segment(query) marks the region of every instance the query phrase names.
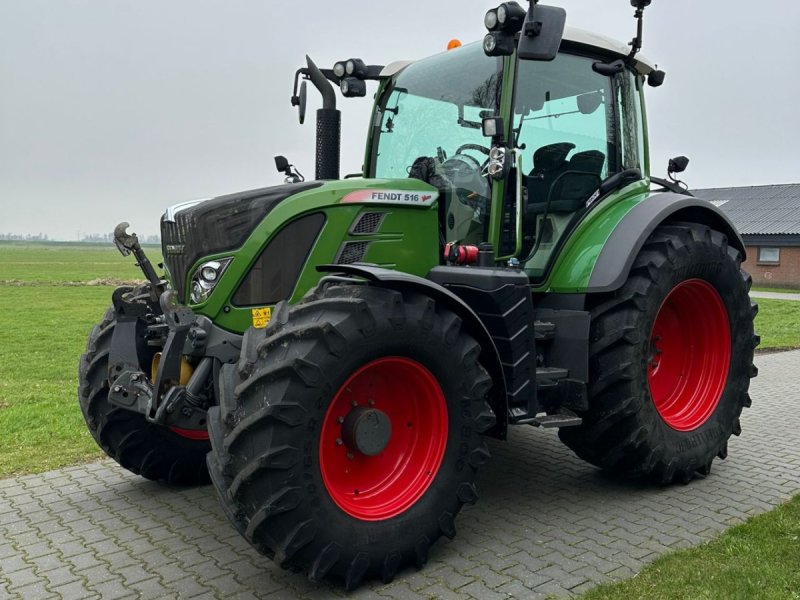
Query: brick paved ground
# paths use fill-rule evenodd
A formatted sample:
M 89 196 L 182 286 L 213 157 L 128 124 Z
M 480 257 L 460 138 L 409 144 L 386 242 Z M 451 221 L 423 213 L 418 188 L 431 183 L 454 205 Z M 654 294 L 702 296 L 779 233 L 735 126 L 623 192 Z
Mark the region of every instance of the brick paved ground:
M 404 572 L 389 587 L 372 583 L 351 596 L 355 598 L 542 598 L 551 593 L 568 596 L 609 580 L 628 577 L 663 552 L 700 543 L 750 515 L 766 511 L 800 491 L 800 377 L 800 351 L 759 356 L 760 375 L 753 385 L 754 408 L 745 412 L 743 437 L 732 440 L 729 460 L 715 463 L 712 476 L 685 486 L 663 488 L 614 481 L 573 457 L 551 432 L 522 428 L 513 429 L 509 443 L 492 443 L 493 460 L 480 476 L 481 502 L 461 513 L 457 539 L 436 545 L 426 570 Z M 0 481 L 0 597 L 31 598 L 321 598 L 344 594 L 337 588 L 311 585 L 303 576 L 287 573 L 257 555 L 223 518 L 211 488 L 173 490 L 140 479 L 107 462 Z

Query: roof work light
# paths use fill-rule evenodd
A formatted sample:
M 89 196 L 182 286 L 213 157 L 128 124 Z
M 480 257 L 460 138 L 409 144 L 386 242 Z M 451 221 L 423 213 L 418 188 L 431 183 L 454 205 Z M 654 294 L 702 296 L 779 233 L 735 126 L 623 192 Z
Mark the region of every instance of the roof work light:
M 496 8 L 488 11 L 485 16 L 484 23 L 489 32 L 485 38 L 483 45 L 485 53 L 489 56 L 498 56 L 511 55 L 515 47 L 515 35 L 520 32 L 528 12 L 515 1 L 503 3 Z

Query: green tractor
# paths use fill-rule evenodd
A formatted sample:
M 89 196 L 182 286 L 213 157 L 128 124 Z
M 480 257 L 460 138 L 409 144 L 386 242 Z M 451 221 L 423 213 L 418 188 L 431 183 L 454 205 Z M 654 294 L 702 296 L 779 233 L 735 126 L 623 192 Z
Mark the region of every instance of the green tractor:
M 682 156 L 670 162 L 670 181 L 651 177 L 643 87 L 662 85 L 665 75 L 640 55 L 642 14 L 650 0 L 633 0 L 640 31 L 629 46 L 565 26 L 566 11 L 532 2 L 526 9 L 511 1 L 486 13 L 486 39 L 416 62 L 374 66 L 355 58 L 321 70 L 310 60 L 297 73 L 292 101 L 305 116 L 307 80 L 321 92 L 323 107 L 317 111 L 316 181 L 307 181 L 281 156 L 275 160 L 286 184 L 170 207 L 161 220 L 165 277 L 161 278 L 123 222 L 114 233 L 122 254 L 134 253 L 148 283 L 115 290 L 112 306 L 91 333 L 80 366 L 79 400 L 89 429 L 104 451 L 126 469 L 150 479 L 192 485 L 212 480 L 229 520 L 256 549 L 284 567 L 307 572 L 312 581 L 332 577 L 351 589 L 368 577 L 388 581 L 407 564 L 425 565 L 431 545 L 442 535 L 452 538 L 461 505 L 477 501 L 476 473 L 489 459 L 486 437 L 504 439 L 511 424 L 559 428 L 559 438 L 580 457 L 615 474 L 668 484 L 708 475 L 715 457 L 726 458 L 728 438 L 739 433 L 753 367 L 755 306 L 748 297 L 751 280 L 740 268 L 746 251 L 734 225 L 713 205 L 692 197 L 675 177 L 689 162 Z M 368 81 L 378 81 L 362 173 L 340 179 L 340 115 L 334 85 L 347 97 L 365 96 Z

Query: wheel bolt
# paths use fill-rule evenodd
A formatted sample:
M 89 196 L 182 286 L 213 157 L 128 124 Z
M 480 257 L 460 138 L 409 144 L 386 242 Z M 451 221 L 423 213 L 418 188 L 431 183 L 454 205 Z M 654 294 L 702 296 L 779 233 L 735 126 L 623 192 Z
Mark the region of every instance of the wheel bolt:
M 121 392 L 122 388 L 119 386 L 114 386 L 113 390 L 116 394 L 117 393 Z

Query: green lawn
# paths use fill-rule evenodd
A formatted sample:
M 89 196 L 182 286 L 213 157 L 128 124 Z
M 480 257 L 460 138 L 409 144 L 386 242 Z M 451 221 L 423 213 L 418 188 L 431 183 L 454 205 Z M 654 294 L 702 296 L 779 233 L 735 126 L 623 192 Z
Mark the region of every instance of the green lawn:
M 111 245 L 49 244 L 21 245 L 13 243 L 1 243 L 0 248 L 0 285 L 12 282 L 42 285 L 47 283 L 86 282 L 101 279 L 130 280 L 143 279 L 142 272 L 135 265 L 132 257 L 124 257 Z M 146 249 L 153 264 L 161 261 L 160 249 L 156 247 Z
M 796 294 L 800 294 L 800 288 L 790 289 L 792 288 L 778 288 L 758 287 L 754 286 L 751 291 L 758 292 L 786 293 Z
M 716 540 L 698 547 L 665 555 L 647 567 L 633 578 L 620 583 L 601 586 L 581 596 L 581 600 L 800 600 L 800 495 L 778 509 L 754 518 L 742 525 L 732 528 Z
M 755 324 L 757 333 L 761 336 L 761 343 L 759 351 L 794 348 L 800 348 L 800 301 L 786 301 L 767 299 L 755 299 L 759 306 L 759 312 Z
M 78 360 L 85 347 L 87 334 L 109 304 L 112 288 L 105 286 L 91 287 L 38 286 L 32 287 L 0 286 L 0 313 L 2 322 L 3 342 L 0 346 L 0 431 L 3 437 L 0 452 L 0 478 L 15 473 L 40 472 L 101 456 L 101 452 L 89 435 L 79 410 L 76 397 Z

